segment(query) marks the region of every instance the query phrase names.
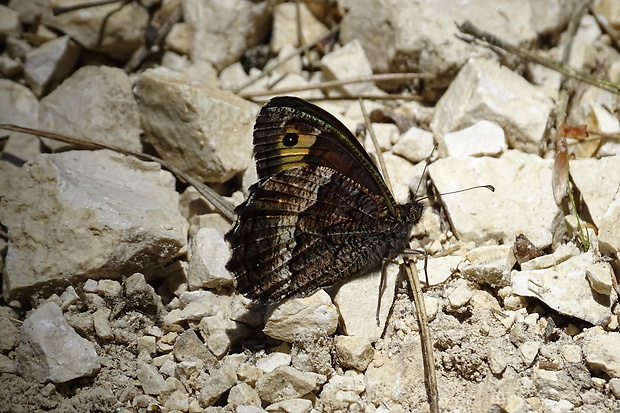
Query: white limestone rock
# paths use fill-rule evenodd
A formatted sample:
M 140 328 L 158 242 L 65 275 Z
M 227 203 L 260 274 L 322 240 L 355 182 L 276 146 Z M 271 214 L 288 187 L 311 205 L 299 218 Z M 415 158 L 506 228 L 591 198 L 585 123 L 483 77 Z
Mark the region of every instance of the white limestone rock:
M 100 31 L 108 14 L 117 9 L 118 4 L 111 4 L 63 13 L 50 19 L 47 24 L 68 35 L 89 50 L 101 51 L 108 54 L 112 57 L 121 61 L 128 59 L 134 51 L 144 44 L 145 32 L 149 19 L 149 12 L 147 8 L 136 2 L 129 2 L 108 18 L 105 22 L 105 28 L 102 33 L 101 44 L 98 44 Z M 54 0 L 54 6 L 65 6 L 76 5 L 72 0 Z
M 137 378 L 141 385 L 143 389 L 144 393 L 152 395 L 159 395 L 163 390 L 166 384 L 164 379 L 155 366 L 143 362 L 139 362 L 139 366 L 136 372 Z
M 602 223 L 603 218 L 607 213 L 611 206 L 620 186 L 620 155 L 618 156 L 612 156 L 599 159 L 592 158 L 584 159 L 579 159 L 570 161 L 570 170 L 571 176 L 580 192 L 591 216 L 594 224 L 600 228 Z
M 24 70 L 24 74 L 27 82 L 33 92 L 40 97 L 47 93 L 54 88 L 66 78 L 71 72 L 78 59 L 80 51 L 80 47 L 68 36 L 63 36 L 45 43 L 38 47 L 29 51 L 26 55 Z
M 466 278 L 473 281 L 490 285 L 494 287 L 503 287 L 509 285 L 510 281 L 510 274 L 516 260 L 512 251 L 512 247 L 507 245 L 499 245 L 495 246 L 484 246 L 476 248 L 468 252 L 467 257 L 467 262 L 459 267 L 461 274 Z
M 324 385 L 321 394 L 321 401 L 326 411 L 363 411 L 366 404 L 360 397 L 365 390 L 364 375 L 354 370 L 349 370 L 343 375 L 335 375 L 330 378 L 329 382 Z
M 442 158 L 429 165 L 429 174 L 439 193 L 445 193 L 474 186 L 492 184 L 495 188 L 495 192 L 479 189 L 442 197 L 455 235 L 464 242 L 473 241 L 479 244 L 489 240 L 496 240 L 503 244 L 512 245 L 517 234 L 523 233 L 537 246 L 542 247 L 550 245 L 557 232 L 563 233 L 563 228 L 559 226 L 563 221 L 563 216 L 555 203 L 551 187 L 552 161 L 542 159 L 537 156 L 508 151 L 500 158 Z
M 97 374 L 101 366 L 94 346 L 87 340 L 79 336 L 64 318 L 61 310 L 56 304 L 48 302 L 30 313 L 22 325 L 20 343 L 17 349 L 17 355 L 20 373 L 26 380 L 35 380 L 41 383 L 49 381 L 56 383 L 63 383 L 73 379 Z
M 372 68 L 359 40 L 353 40 L 339 49 L 324 56 L 321 60 L 321 68 L 323 75 L 325 81 L 346 79 L 363 76 L 368 76 L 373 74 Z M 327 92 L 329 96 L 355 96 L 372 91 L 375 87 L 372 82 L 361 82 L 359 83 L 353 83 L 329 89 Z
M 412 163 L 417 163 L 425 159 L 431 155 L 434 145 L 434 138 L 431 132 L 416 127 L 412 127 L 400 136 L 400 137 L 392 147 L 392 153 L 403 157 Z
M 187 223 L 178 213 L 178 193 L 174 191 L 174 181 L 171 174 L 161 170 L 158 164 L 144 162 L 109 151 L 71 151 L 66 153 L 41 155 L 28 163 L 13 178 L 9 192 L 2 201 L 0 219 L 9 229 L 10 242 L 6 260 L 3 293 L 10 297 L 44 286 L 61 286 L 84 279 L 117 278 L 134 270 L 149 272 L 161 266 L 174 257 L 186 244 Z
M 206 407 L 210 406 L 217 401 L 220 396 L 231 388 L 236 384 L 237 380 L 235 369 L 230 363 L 222 362 L 219 368 L 210 370 L 207 378 L 203 384 L 201 389 L 198 395 L 198 399 L 202 407 Z
M 341 284 L 334 298 L 334 302 L 338 309 L 341 319 L 341 329 L 345 335 L 365 337 L 373 342 L 379 339 L 384 329 L 395 294 L 395 285 L 399 270 L 399 265 L 391 263 L 386 266 L 385 285 L 384 289 L 380 292 L 381 273 L 380 269 L 373 272 L 353 279 Z M 379 310 L 379 321 L 377 324 L 377 310 Z
M 51 93 L 42 99 L 39 108 L 39 125 L 40 129 L 74 137 L 121 147 L 134 152 L 141 152 L 142 148 L 140 140 L 141 128 L 138 106 L 133 95 L 128 75 L 121 69 L 103 66 L 85 66 L 75 72 Z M 55 151 L 65 150 L 72 146 L 61 142 L 45 139 L 45 144 Z
M 209 61 L 218 71 L 237 61 L 247 49 L 263 40 L 268 32 L 271 18 L 271 4 L 267 2 L 255 2 L 248 0 L 234 0 L 223 2 L 211 0 L 189 0 L 182 2 L 183 15 L 192 35 L 190 55 L 192 61 Z
M 10 321 L 7 317 L 0 316 L 0 331 L 2 331 L 2 334 L 0 334 L 0 351 L 5 352 L 13 349 L 18 342 L 19 338 L 19 330 L 14 323 Z
M 140 109 L 142 125 L 146 133 L 146 140 L 153 144 L 163 159 L 198 179 L 210 182 L 224 182 L 246 169 L 251 161 L 252 151 L 252 129 L 257 110 L 257 106 L 231 93 L 208 84 L 197 82 L 182 74 L 159 69 L 151 69 L 142 73 L 138 79 L 134 90 Z
M 553 108 L 553 102 L 543 93 L 517 74 L 493 61 L 485 59 L 470 59 L 462 68 L 446 92 L 437 103 L 431 127 L 436 136 L 443 136 L 451 132 L 468 127 L 481 120 L 492 121 L 504 130 L 509 147 L 531 153 L 539 154 L 548 118 Z
M 15 10 L 5 6 L 6 5 L 0 5 L 0 35 L 4 36 L 11 35 L 18 35 L 22 30 L 18 12 Z
M 548 269 L 525 271 L 512 271 L 512 288 L 514 293 L 518 295 L 537 298 L 553 309 L 563 314 L 578 318 L 596 325 L 606 325 L 611 318 L 611 307 L 616 295 L 614 291 L 610 291 L 611 296 L 604 296 L 592 289 L 587 277 L 587 273 L 604 264 L 595 262 L 594 255 L 590 252 L 579 255 Z
M 271 404 L 266 407 L 265 410 L 270 413 L 277 413 L 281 412 L 294 413 L 311 413 L 313 410 L 313 405 L 312 401 L 308 399 L 298 398 L 293 398 Z
M 336 337 L 335 346 L 336 355 L 340 363 L 344 366 L 349 368 L 353 368 L 359 371 L 364 371 L 368 366 L 372 360 L 374 355 L 374 350 L 368 337 L 348 336 L 340 335 Z
M 338 325 L 339 314 L 330 297 L 324 290 L 321 289 L 316 292 L 306 297 L 288 299 L 278 304 L 266 315 L 266 319 L 264 333 L 274 338 L 288 342 L 293 342 L 304 338 L 326 336 L 334 333 Z
M 425 269 L 425 264 L 424 259 L 419 259 L 416 263 L 416 267 L 420 281 L 426 283 L 430 286 L 438 285 L 444 283 L 451 275 L 457 271 L 459 267 L 465 261 L 462 257 L 454 255 L 448 255 L 448 256 L 433 258 L 435 257 L 429 257 L 426 262 L 426 272 Z
M 484 120 L 480 120 L 471 126 L 464 129 L 446 134 L 440 139 L 439 152 L 442 157 L 451 156 L 497 156 L 507 149 L 507 146 L 503 129 L 494 123 Z
M 295 48 L 301 46 L 299 40 L 298 29 L 301 29 L 301 36 L 305 45 L 318 40 L 327 34 L 328 30 L 308 9 L 305 3 L 301 3 L 285 3 L 279 4 L 274 8 L 273 17 L 273 22 L 270 46 L 273 53 L 278 53 L 287 45 Z M 296 14 L 299 9 L 299 20 Z
M 616 254 L 617 256 L 620 251 L 620 231 L 617 230 L 620 228 L 620 186 L 607 210 L 607 211 L 600 221 L 598 237 L 599 245 L 602 253 L 610 255 Z
M 316 374 L 308 372 L 302 372 L 292 367 L 286 366 L 280 366 L 269 372 L 262 375 L 258 380 L 256 384 L 256 389 L 262 400 L 270 403 L 274 403 L 290 399 L 301 397 L 311 392 L 316 387 Z
M 603 371 L 612 378 L 620 378 L 620 354 L 615 350 L 620 348 L 620 333 L 616 332 L 605 332 L 601 328 L 595 327 L 585 333 L 582 349 L 587 363 L 590 369 Z
M 230 250 L 228 245 L 225 241 L 222 233 L 216 229 L 203 227 L 199 229 L 197 234 L 193 237 L 190 246 L 191 253 L 189 261 L 188 274 L 188 282 L 190 291 L 202 288 L 212 288 L 219 289 L 223 287 L 232 287 L 233 283 L 233 276 L 225 267 L 226 264 L 230 257 Z

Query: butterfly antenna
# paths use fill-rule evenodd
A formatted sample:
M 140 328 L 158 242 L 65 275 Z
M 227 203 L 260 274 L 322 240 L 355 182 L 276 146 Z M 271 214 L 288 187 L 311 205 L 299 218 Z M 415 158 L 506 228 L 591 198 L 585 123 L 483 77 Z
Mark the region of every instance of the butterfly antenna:
M 393 191 L 387 170 L 378 141 L 373 128 L 368 114 L 366 110 L 365 106 L 361 97 L 359 97 L 358 101 L 364 117 L 365 122 L 375 149 L 379 166 L 385 182 L 387 186 L 391 193 L 393 193 Z
M 476 189 L 483 188 L 490 190 L 491 192 L 495 192 L 495 187 L 492 185 L 487 185 L 489 184 L 485 185 L 480 185 L 462 189 L 443 193 L 439 194 L 441 196 L 445 195 L 454 194 L 467 191 Z M 427 196 L 417 199 L 420 200 L 428 199 L 428 196 Z
M 418 183 L 418 185 L 414 194 L 414 196 L 418 194 L 420 189 L 420 187 L 427 173 L 427 170 L 430 163 L 430 159 L 431 159 L 438 146 L 439 145 L 435 144 L 431 152 L 426 159 L 427 160 L 423 170 L 422 173 L 421 177 Z

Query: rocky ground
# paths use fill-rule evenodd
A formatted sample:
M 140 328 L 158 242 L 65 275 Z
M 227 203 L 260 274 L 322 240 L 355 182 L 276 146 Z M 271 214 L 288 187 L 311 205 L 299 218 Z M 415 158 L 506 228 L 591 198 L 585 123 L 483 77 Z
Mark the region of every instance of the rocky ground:
M 570 46 L 570 65 L 598 77 L 620 81 L 620 10 L 616 0 L 531 2 L 427 0 L 253 1 L 173 0 L 119 3 L 70 11 L 78 0 L 14 0 L 1 3 L 0 122 L 52 132 L 164 158 L 174 175 L 157 163 L 107 149 L 81 149 L 69 143 L 2 129 L 0 168 L 2 298 L 0 302 L 0 412 L 112 412 L 429 412 L 419 328 L 409 287 L 396 262 L 386 266 L 386 287 L 381 291 L 379 271 L 316 293 L 265 308 L 235 293 L 233 276 L 224 267 L 230 251 L 222 235 L 230 228 L 230 206 L 241 202 L 255 178 L 250 134 L 260 104 L 276 94 L 310 98 L 343 121 L 374 153 L 357 97 L 363 97 L 399 202 L 411 195 L 424 199 L 425 212 L 412 234 L 411 247 L 429 254 L 416 264 L 422 281 L 437 374 L 440 412 L 620 412 L 620 343 L 617 283 L 620 217 L 620 131 L 617 85 L 604 90 L 580 81 L 563 82 L 559 73 L 498 50 L 459 32 L 457 25 L 469 21 L 505 41 L 557 61 Z M 181 175 L 208 183 L 213 193 L 200 192 Z M 497 189 L 446 193 L 488 183 Z M 388 73 L 405 73 L 389 80 L 366 76 Z M 335 82 L 362 77 L 364 82 Z

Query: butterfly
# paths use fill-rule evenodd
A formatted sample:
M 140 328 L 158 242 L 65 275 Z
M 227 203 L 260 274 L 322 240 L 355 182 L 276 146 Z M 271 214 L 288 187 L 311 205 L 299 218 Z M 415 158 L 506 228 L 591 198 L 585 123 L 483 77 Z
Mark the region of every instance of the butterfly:
M 296 97 L 275 97 L 265 104 L 258 114 L 253 133 L 253 142 L 258 181 L 250 187 L 248 198 L 234 210 L 238 218 L 226 237 L 233 251 L 226 268 L 236 276 L 237 291 L 254 301 L 275 302 L 288 297 L 308 294 L 319 288 L 360 275 L 377 267 L 385 259 L 393 259 L 408 246 L 411 227 L 419 221 L 424 207 L 417 201 L 401 204 L 397 203 L 369 155 L 351 132 L 335 117 L 319 107 Z

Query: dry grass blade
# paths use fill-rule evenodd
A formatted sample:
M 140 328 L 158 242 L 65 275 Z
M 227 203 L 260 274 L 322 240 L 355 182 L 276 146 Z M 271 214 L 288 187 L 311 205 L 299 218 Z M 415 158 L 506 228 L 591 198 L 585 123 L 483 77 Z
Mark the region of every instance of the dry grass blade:
M 502 40 L 490 33 L 484 31 L 478 28 L 469 21 L 466 21 L 459 25 L 457 23 L 457 28 L 463 33 L 485 42 L 494 47 L 507 51 L 527 60 L 541 65 L 558 72 L 564 75 L 613 93 L 620 94 L 620 85 L 607 80 L 573 68 L 563 63 L 544 58 L 524 49 L 517 47 Z
M 0 129 L 4 129 L 43 137 L 90 149 L 108 149 L 126 155 L 132 156 L 145 161 L 157 162 L 165 169 L 169 171 L 179 179 L 191 185 L 203 196 L 223 215 L 232 222 L 234 219 L 234 209 L 232 205 L 222 198 L 223 197 L 206 185 L 167 162 L 159 158 L 147 154 L 130 151 L 119 147 L 67 136 L 45 131 L 8 124 L 0 124 Z

